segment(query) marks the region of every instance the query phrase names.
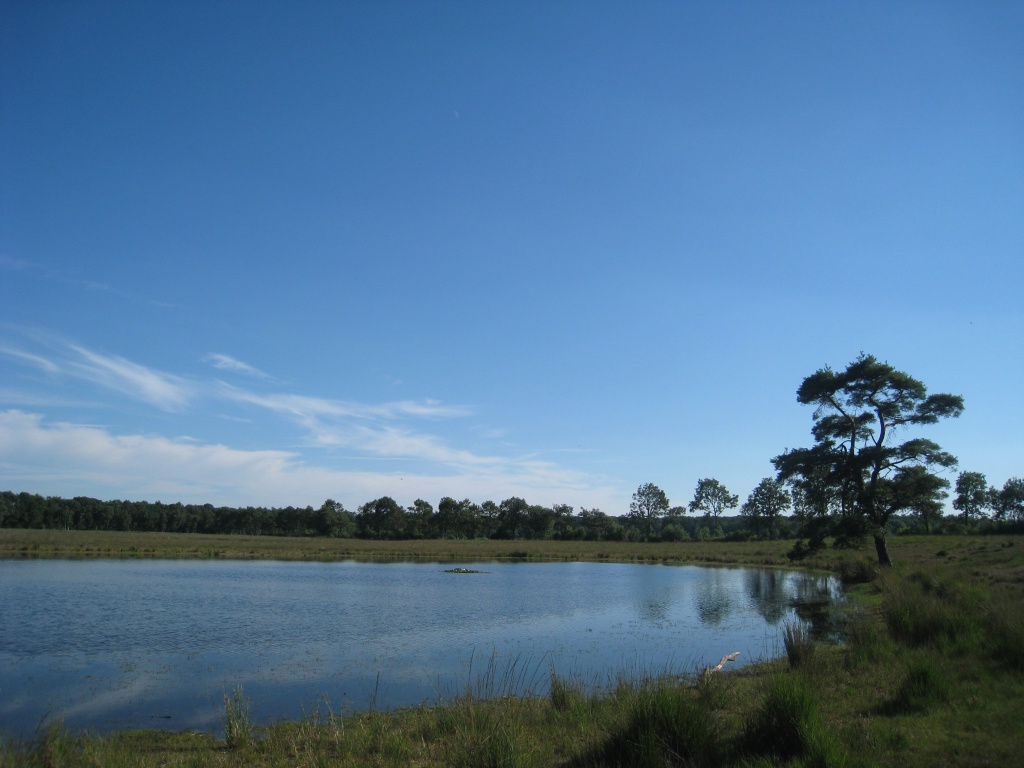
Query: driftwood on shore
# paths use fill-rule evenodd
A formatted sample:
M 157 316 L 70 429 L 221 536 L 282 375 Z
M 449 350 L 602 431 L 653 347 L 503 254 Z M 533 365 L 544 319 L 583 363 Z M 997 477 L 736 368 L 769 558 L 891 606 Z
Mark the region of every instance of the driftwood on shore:
M 706 675 L 714 672 L 721 671 L 727 662 L 734 661 L 740 654 L 740 652 L 735 652 L 731 654 L 723 656 L 720 662 L 716 666 L 707 668 L 705 671 Z

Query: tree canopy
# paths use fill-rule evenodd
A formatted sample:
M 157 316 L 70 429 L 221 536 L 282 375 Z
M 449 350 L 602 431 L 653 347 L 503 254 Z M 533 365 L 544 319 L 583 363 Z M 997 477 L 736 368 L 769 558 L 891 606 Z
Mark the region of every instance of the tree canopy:
M 747 519 L 749 525 L 757 535 L 773 538 L 777 536 L 782 515 L 791 507 L 791 497 L 782 484 L 773 478 L 763 478 L 741 507 L 741 515 Z
M 656 518 L 664 516 L 669 508 L 669 500 L 665 493 L 657 486 L 652 483 L 647 483 L 640 486 L 634 494 L 630 507 L 629 517 L 637 519 L 641 522 L 644 528 L 645 541 L 650 539 L 652 521 Z
M 735 508 L 738 504 L 739 500 L 738 495 L 730 494 L 727 488 L 715 478 L 703 478 L 698 481 L 693 499 L 688 506 L 691 512 L 702 512 L 707 516 L 716 519 L 726 510 Z
M 992 486 L 989 490 L 989 503 L 993 511 L 994 517 L 999 520 L 1007 520 L 1017 522 L 1024 521 L 1024 479 L 1015 477 L 1007 479 L 1001 490 Z
M 957 494 L 952 503 L 953 507 L 962 513 L 964 525 L 969 526 L 972 518 L 981 517 L 989 506 L 991 501 L 986 476 L 982 472 L 964 471 L 958 475 L 955 488 Z
M 928 395 L 924 383 L 863 352 L 843 372 L 824 367 L 804 379 L 797 392 L 798 403 L 815 406 L 812 433 L 816 443 L 810 448 L 788 450 L 772 459 L 780 481 L 790 483 L 799 498 L 798 510 L 811 548 L 822 545 L 825 535 L 834 535 L 839 543 L 854 543 L 870 533 L 874 540 L 879 564 L 892 564 L 887 551 L 885 527 L 892 513 L 913 509 L 930 493 L 933 499 L 938 485 L 922 482 L 932 469 L 955 467 L 957 459 L 932 441 L 916 438 L 894 443 L 893 436 L 902 429 L 937 423 L 941 418 L 958 417 L 963 411 L 963 397 L 949 394 Z

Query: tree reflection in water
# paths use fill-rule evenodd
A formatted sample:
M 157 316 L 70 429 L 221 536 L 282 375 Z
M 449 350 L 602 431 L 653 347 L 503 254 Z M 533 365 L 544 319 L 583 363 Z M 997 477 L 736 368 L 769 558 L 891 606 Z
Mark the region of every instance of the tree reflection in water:
M 747 596 L 756 611 L 771 625 L 776 626 L 785 616 L 790 607 L 787 592 L 787 583 L 786 574 L 777 570 L 767 569 L 747 569 L 744 574 L 744 585 Z
M 702 623 L 716 626 L 720 624 L 726 619 L 733 609 L 734 585 L 734 580 L 726 569 L 709 569 L 706 575 L 698 584 L 695 596 L 695 606 Z
M 769 626 L 777 626 L 793 614 L 802 622 L 808 625 L 813 637 L 820 640 L 836 640 L 839 636 L 834 606 L 842 597 L 835 579 L 831 576 L 773 569 L 747 568 L 742 570 L 740 582 L 749 607 L 758 613 Z M 701 622 L 711 626 L 719 626 L 739 607 L 740 598 L 735 570 L 731 569 L 710 570 L 697 584 L 694 596 L 694 605 Z

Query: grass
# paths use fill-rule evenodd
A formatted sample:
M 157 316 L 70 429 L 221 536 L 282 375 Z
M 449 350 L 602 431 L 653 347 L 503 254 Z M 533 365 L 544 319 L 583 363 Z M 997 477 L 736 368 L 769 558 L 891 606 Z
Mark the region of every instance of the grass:
M 87 557 L 312 560 L 317 561 L 418 559 L 444 562 L 513 559 L 537 561 L 597 561 L 680 564 L 689 563 L 793 567 L 786 554 L 792 547 L 792 541 L 760 541 L 744 542 L 698 541 L 654 543 L 533 540 L 411 540 L 407 541 L 161 533 L 0 529 L 0 558 L 83 558 Z M 1013 536 L 891 536 L 888 547 L 894 560 L 908 567 L 929 567 L 940 562 L 967 577 L 1024 589 L 1024 542 Z M 799 563 L 799 567 L 836 573 L 846 584 L 871 583 L 878 571 L 867 550 L 826 550 L 818 552 Z
M 783 640 L 787 658 L 791 669 L 795 669 L 801 666 L 806 666 L 812 663 L 815 657 L 815 646 L 809 629 L 805 624 L 787 622 L 783 628 Z
M 253 736 L 253 727 L 250 716 L 251 699 L 245 695 L 240 685 L 230 695 L 224 694 L 224 709 L 223 728 L 225 736 L 225 744 L 232 749 L 243 749 L 251 743 Z
M 331 561 L 351 559 L 419 559 L 441 561 L 483 561 L 495 559 L 566 561 L 605 561 L 659 563 L 701 562 L 790 566 L 786 553 L 791 544 L 782 541 L 732 544 L 721 542 L 654 543 L 533 540 L 424 540 L 386 541 L 347 539 L 124 532 L 0 529 L 0 558 L 81 557 L 262 559 Z
M 225 741 L 197 733 L 131 732 L 105 736 L 71 733 L 55 722 L 42 727 L 31 744 L 5 743 L 0 749 L 0 767 L 41 766 L 258 766 L 564 766 L 574 768 L 625 766 L 833 766 L 837 767 L 1024 766 L 1024 725 L 1018 704 L 1024 699 L 1023 547 L 1013 538 L 894 539 L 890 548 L 898 567 L 879 573 L 862 565 L 863 552 L 827 553 L 820 562 L 849 563 L 848 593 L 856 606 L 847 616 L 846 646 L 814 645 L 795 628 L 788 628 L 787 658 L 739 670 L 687 677 L 656 675 L 621 678 L 598 691 L 581 681 L 539 674 L 536 668 L 516 662 L 499 669 L 493 658 L 454 696 L 439 706 L 338 715 L 323 701 L 299 721 L 268 726 L 249 722 L 246 695 L 239 689 L 225 697 Z M 722 544 L 717 556 L 747 562 L 771 551 L 767 544 Z M 610 559 L 631 554 L 643 559 L 658 545 L 618 550 L 600 544 Z M 674 545 L 679 558 L 712 551 Z M 562 558 L 578 557 L 582 550 L 563 544 Z M 505 542 L 533 553 L 534 542 Z

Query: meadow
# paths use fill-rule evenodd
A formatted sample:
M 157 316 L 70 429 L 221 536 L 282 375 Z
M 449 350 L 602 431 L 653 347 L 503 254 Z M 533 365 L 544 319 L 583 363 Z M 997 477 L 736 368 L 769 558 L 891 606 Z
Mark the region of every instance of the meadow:
M 896 567 L 878 571 L 868 550 L 827 550 L 801 565 L 838 572 L 853 600 L 845 622 L 847 643 L 839 647 L 819 645 L 795 626 L 786 628 L 786 657 L 758 666 L 678 677 L 651 672 L 589 693 L 579 680 L 554 678 L 546 695 L 506 697 L 518 671 L 495 665 L 467 680 L 464 692 L 439 705 L 386 712 L 335 712 L 329 701 L 310 701 L 306 718 L 265 727 L 250 721 L 248 694 L 239 688 L 224 697 L 223 740 L 207 734 L 146 731 L 98 735 L 71 733 L 57 723 L 45 724 L 30 743 L 5 743 L 0 752 L 0 766 L 577 766 L 951 766 L 1024 765 L 1024 722 L 1020 709 L 1024 696 L 1024 541 L 1014 536 L 893 537 L 890 546 Z M 787 567 L 790 542 L 642 544 L 535 541 L 452 541 L 388 542 L 0 530 L 0 557 L 251 557 L 317 559 L 416 557 L 442 561 L 515 558 L 776 565 Z

